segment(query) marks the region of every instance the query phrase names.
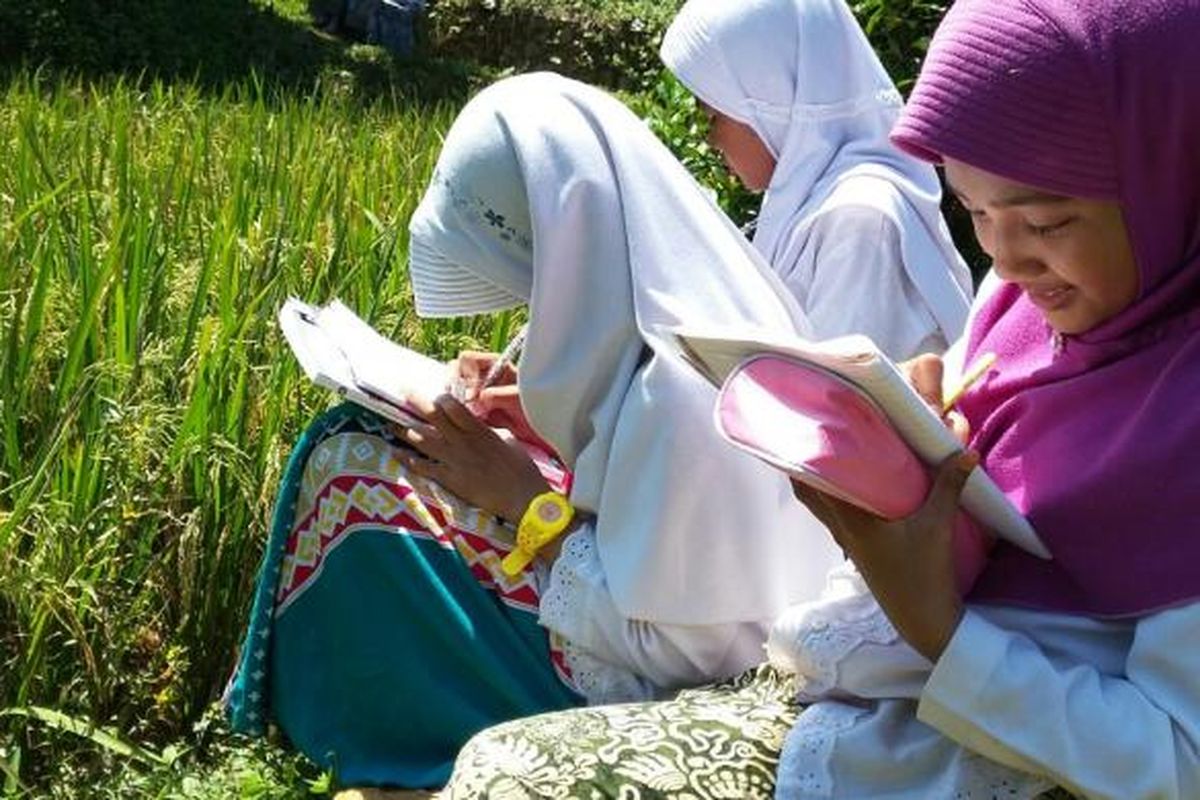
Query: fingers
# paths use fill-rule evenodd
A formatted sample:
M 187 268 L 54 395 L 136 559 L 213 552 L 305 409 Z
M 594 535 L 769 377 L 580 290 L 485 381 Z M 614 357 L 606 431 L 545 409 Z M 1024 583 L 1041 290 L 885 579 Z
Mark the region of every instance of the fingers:
M 945 415 L 943 420 L 960 443 L 965 445 L 969 442 L 970 434 L 970 426 L 968 421 L 964 415 L 956 410 L 952 410 Z
M 398 429 L 399 437 L 414 449 L 426 457 L 439 460 L 446 455 L 446 450 L 444 438 L 440 432 L 435 426 L 426 424 L 419 424 Z
M 791 481 L 794 497 L 816 514 L 818 513 L 818 508 L 823 514 L 825 510 L 824 495 L 820 491 L 815 489 L 807 484 L 795 479 Z
M 416 455 L 410 451 L 399 453 L 399 459 L 404 466 L 416 474 L 440 484 L 445 484 L 447 480 L 447 465 L 441 461 Z
M 471 410 L 450 395 L 443 395 L 434 402 L 434 411 L 429 421 L 440 429 L 450 426 L 456 431 L 467 433 L 476 433 L 483 427 Z
M 953 455 L 940 464 L 935 474 L 932 488 L 924 506 L 919 513 L 929 515 L 936 519 L 943 516 L 950 517 L 957 508 L 962 490 L 972 471 L 979 463 L 979 454 L 974 451 L 968 450 Z
M 473 409 L 478 413 L 485 416 L 492 411 L 501 410 L 507 412 L 511 415 L 512 410 L 520 410 L 519 390 L 516 384 L 511 385 L 490 387 L 480 392 L 472 404 Z
M 469 402 L 474 400 L 478 393 L 478 388 L 482 383 L 499 354 L 475 351 L 464 351 L 452 362 L 450 372 L 451 378 L 450 385 L 456 389 L 456 393 L 465 401 Z
M 465 381 L 469 382 L 482 379 L 491 367 L 492 363 L 498 358 L 498 354 L 470 350 L 462 351 L 452 364 L 451 369 L 451 374 Z
M 793 495 L 810 510 L 819 522 L 827 528 L 839 546 L 844 546 L 842 541 L 843 527 L 840 516 L 832 498 L 819 490 L 797 480 L 792 480 Z
M 468 408 L 449 395 L 443 395 L 433 402 L 409 403 L 424 414 L 425 421 L 407 426 L 395 426 L 394 430 L 399 438 L 424 457 L 440 464 L 456 464 L 468 454 L 476 451 L 482 443 L 479 437 L 496 436 Z M 421 474 L 431 474 L 426 470 Z
M 408 395 L 403 398 L 403 404 L 415 411 L 422 417 L 428 420 L 436 410 L 434 403 L 428 399 L 417 395 Z
M 432 401 L 413 395 L 405 398 L 405 404 L 417 412 L 427 423 L 425 427 L 432 426 L 446 435 L 452 435 L 456 432 L 474 432 L 483 427 L 475 415 L 465 405 L 450 394 L 444 394 Z M 421 425 L 414 425 L 412 429 L 421 429 Z
M 943 396 L 942 385 L 944 369 L 943 361 L 939 356 L 926 354 L 917 357 L 903 364 L 902 368 L 906 371 L 911 384 L 921 397 L 940 414 Z

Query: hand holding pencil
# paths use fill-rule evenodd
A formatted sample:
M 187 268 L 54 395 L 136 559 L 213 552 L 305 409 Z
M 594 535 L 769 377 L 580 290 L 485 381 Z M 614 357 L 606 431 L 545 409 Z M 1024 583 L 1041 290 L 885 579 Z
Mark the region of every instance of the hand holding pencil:
M 946 396 L 942 403 L 941 414 L 944 417 L 952 411 L 967 391 L 982 378 L 986 375 L 997 359 L 996 353 L 988 352 L 979 356 L 976 360 L 965 372 L 957 386 Z
M 454 397 L 464 404 L 478 417 L 493 427 L 506 428 L 523 441 L 540 442 L 540 438 L 529 423 L 522 408 L 517 383 L 517 371 L 514 364 L 524 340 L 526 328 L 522 328 L 501 354 L 465 351 L 452 363 L 452 377 L 449 390 Z
M 944 365 L 942 358 L 934 355 L 922 355 L 900 365 L 914 388 L 955 434 L 958 439 L 965 444 L 969 437 L 969 426 L 966 418 L 956 411 L 955 407 L 967 390 L 986 375 L 996 359 L 995 354 L 989 353 L 979 358 L 966 371 L 956 386 L 947 393 L 943 393 Z

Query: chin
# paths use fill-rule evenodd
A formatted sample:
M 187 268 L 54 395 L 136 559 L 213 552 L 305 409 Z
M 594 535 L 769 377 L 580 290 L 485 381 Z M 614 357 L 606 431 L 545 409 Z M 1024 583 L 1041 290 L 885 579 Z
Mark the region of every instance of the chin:
M 1074 318 L 1068 315 L 1043 314 L 1050 328 L 1056 333 L 1062 335 L 1077 335 L 1082 334 L 1098 326 L 1099 322 Z

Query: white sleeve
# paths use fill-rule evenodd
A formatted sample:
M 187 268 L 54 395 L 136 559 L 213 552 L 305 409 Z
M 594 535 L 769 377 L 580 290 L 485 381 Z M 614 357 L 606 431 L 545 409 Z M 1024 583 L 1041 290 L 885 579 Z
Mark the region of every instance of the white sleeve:
M 566 654 L 572 670 L 604 671 L 608 674 L 576 676 L 579 688 L 591 702 L 641 699 L 670 690 L 732 676 L 762 661 L 766 626 L 754 623 L 737 623 L 707 626 L 666 625 L 628 619 L 619 613 L 610 594 L 595 544 L 595 530 L 586 523 L 568 536 L 544 586 L 540 602 L 540 624 L 567 640 Z M 612 696 L 616 693 L 635 694 L 630 697 Z M 570 664 L 573 651 L 578 657 Z
M 798 233 L 797 245 L 787 248 L 789 264 L 775 265 L 783 281 L 801 305 L 821 339 L 855 333 L 867 335 L 894 360 L 905 360 L 925 352 L 942 352 L 948 344 L 929 308 L 907 275 L 903 259 L 900 233 L 894 221 L 880 210 L 860 205 L 844 205 L 824 212 Z
M 1108 674 L 1087 663 L 1057 663 L 1027 637 L 1001 628 L 968 610 L 926 686 L 918 709 L 918 718 L 969 749 L 992 760 L 1048 778 L 1086 798 L 1185 800 L 1200 796 L 1200 603 L 1158 613 L 1141 620 L 1134 630 L 1123 674 Z

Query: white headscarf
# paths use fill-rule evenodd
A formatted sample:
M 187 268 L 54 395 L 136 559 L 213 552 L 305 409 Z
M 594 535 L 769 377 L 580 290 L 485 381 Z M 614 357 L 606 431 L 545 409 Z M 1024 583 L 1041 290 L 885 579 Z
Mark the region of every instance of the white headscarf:
M 662 61 L 705 104 L 751 127 L 776 158 L 777 165 L 765 195 L 754 240 L 755 246 L 778 269 L 787 269 L 798 258 L 796 232 L 819 213 L 830 209 L 829 198 L 839 189 L 833 204 L 850 203 L 878 208 L 897 223 L 906 271 L 948 338 L 954 339 L 963 328 L 970 297 L 970 273 L 954 248 L 939 209 L 941 189 L 934 169 L 896 150 L 887 138 L 903 101 L 844 0 L 688 0 L 668 30 L 661 49 Z M 846 181 L 858 176 L 891 182 L 900 192 L 878 191 L 871 181 Z
M 840 559 L 824 530 L 794 499 L 784 476 L 721 442 L 711 420 L 716 393 L 685 364 L 663 336 L 669 325 L 708 323 L 808 333 L 806 319 L 770 269 L 645 125 L 613 97 L 550 73 L 507 79 L 485 90 L 466 106 L 447 136 L 433 181 L 410 224 L 412 278 L 418 310 L 462 314 L 495 308 L 494 298 L 530 299 L 530 328 L 518 374 L 522 403 L 531 423 L 575 472 L 571 502 L 594 515 L 597 549 L 615 605 L 629 619 L 676 624 L 711 624 L 770 619 L 787 604 L 817 596 L 829 568 Z M 464 292 L 454 304 L 447 299 L 454 290 Z

